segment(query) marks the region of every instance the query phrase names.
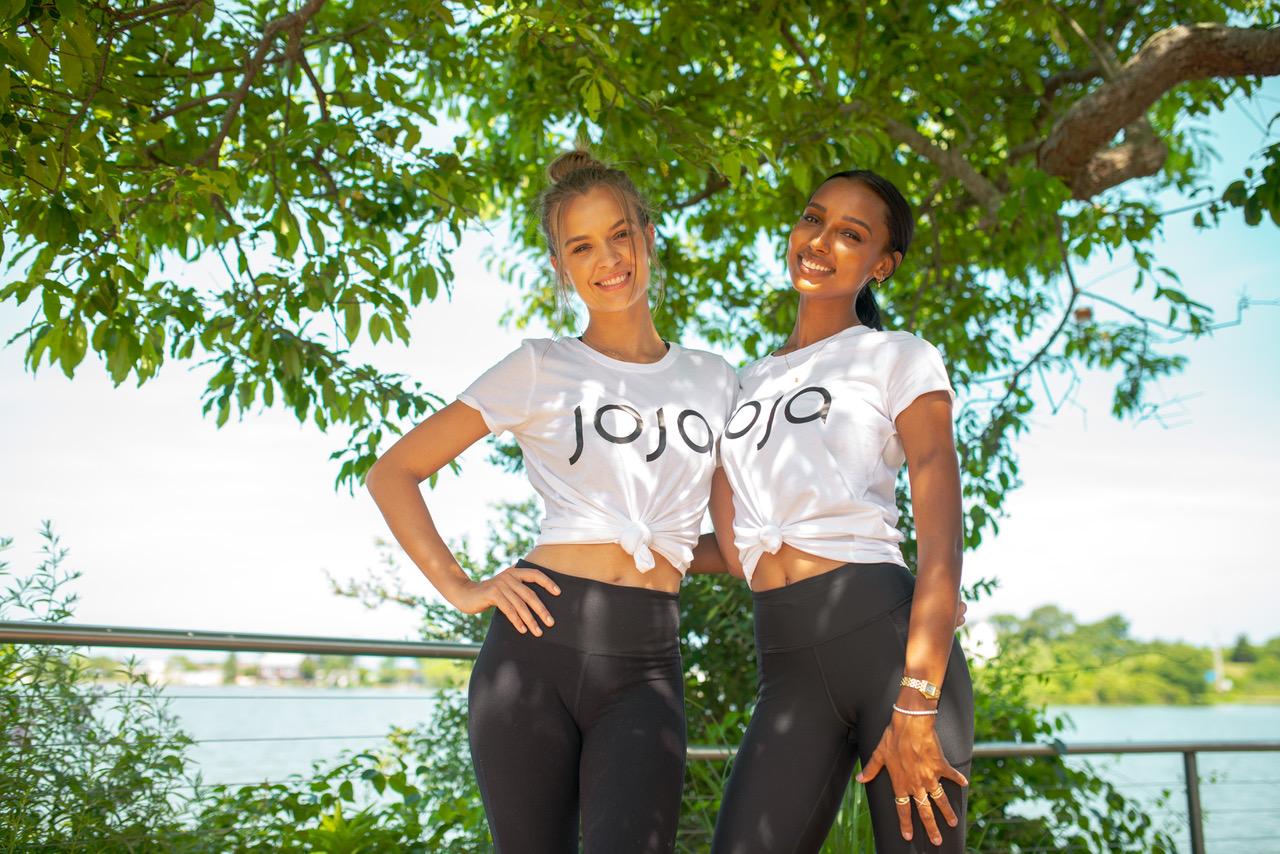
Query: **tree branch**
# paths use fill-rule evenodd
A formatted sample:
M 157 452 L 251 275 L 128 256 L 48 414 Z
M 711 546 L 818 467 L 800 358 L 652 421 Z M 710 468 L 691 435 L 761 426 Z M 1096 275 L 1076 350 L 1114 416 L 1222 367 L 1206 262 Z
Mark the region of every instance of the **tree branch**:
M 1125 141 L 1121 144 L 1099 152 L 1087 162 L 1072 184 L 1073 194 L 1078 198 L 1089 198 L 1109 188 L 1135 178 L 1145 177 L 1156 174 L 1163 166 L 1168 154 L 1168 148 L 1145 120 L 1141 120 L 1125 130 Z
M 299 51 L 298 56 L 299 63 L 309 80 L 315 93 L 323 121 L 329 121 L 330 117 L 327 98 L 326 94 L 303 51 Z
M 188 11 L 203 0 L 173 0 L 173 2 L 164 2 L 128 11 L 119 11 L 107 8 L 107 12 L 117 24 L 129 24 L 139 19 L 162 16 L 175 11 Z
M 809 54 L 799 42 L 791 31 L 790 24 L 786 19 L 779 22 L 780 33 L 791 49 L 801 61 L 809 75 L 812 86 L 820 93 L 824 93 L 826 88 L 825 83 L 810 58 Z
M 895 142 L 906 145 L 918 154 L 931 162 L 946 177 L 959 181 L 986 211 L 989 216 L 994 214 L 1004 196 L 997 187 L 974 168 L 959 151 L 941 146 L 909 126 L 892 118 L 884 118 L 883 122 L 889 137 Z M 853 100 L 840 106 L 839 112 L 846 115 L 865 109 L 865 103 Z
M 217 165 L 221 146 L 229 133 L 257 75 L 263 67 L 267 54 L 278 36 L 284 31 L 297 34 L 324 4 L 327 0 L 307 0 L 303 7 L 297 11 L 273 20 L 265 26 L 262 37 L 253 53 L 246 61 L 241 84 L 231 97 L 231 101 L 223 116 L 220 128 L 207 149 L 195 159 L 194 165 L 202 165 L 208 162 Z
M 318 173 L 323 178 L 329 189 L 328 195 L 334 198 L 339 208 L 343 207 L 343 201 L 337 184 L 331 172 L 317 154 L 306 159 L 316 168 Z
M 154 123 L 174 116 L 187 110 L 230 97 L 235 93 L 233 89 L 208 95 L 182 103 L 162 111 L 153 112 L 149 120 Z
M 1103 150 L 1120 130 L 1134 124 L 1156 100 L 1180 83 L 1206 78 L 1280 74 L 1280 28 L 1252 29 L 1213 24 L 1177 26 L 1153 35 L 1113 78 L 1074 104 L 1056 124 L 1039 150 L 1038 163 L 1043 170 L 1066 181 L 1076 198 L 1088 198 L 1128 179 L 1156 173 L 1164 163 L 1163 144 L 1154 138 L 1142 141 L 1126 139 L 1125 145 Z
M 1043 79 L 1043 93 L 1040 100 L 1047 102 L 1052 100 L 1056 95 L 1058 90 L 1066 85 L 1091 82 L 1102 75 L 1101 69 L 1095 65 L 1090 67 L 1070 69 L 1051 75 Z
M 667 210 L 676 210 L 696 205 L 730 186 L 729 181 L 718 173 L 712 172 L 708 176 L 703 190 L 685 199 L 674 202 L 667 206 Z
M 1086 46 L 1102 69 L 1106 78 L 1111 80 L 1121 72 L 1114 50 L 1104 42 L 1100 40 L 1095 41 L 1087 34 L 1077 20 L 1064 9 L 1060 5 L 1057 9 L 1060 15 L 1066 20 L 1069 27 Z
M 987 453 L 992 453 L 1003 429 L 1003 421 L 1007 417 L 1011 401 L 1019 390 L 1018 384 L 1023 375 L 1040 363 L 1063 332 L 1073 316 L 1075 304 L 1082 293 L 1070 261 L 1068 245 L 1063 235 L 1063 224 L 1059 221 L 1054 225 L 1063 266 L 1069 285 L 1069 294 L 1060 320 L 1043 345 L 1006 380 L 1006 392 L 993 409 L 991 418 L 981 437 L 981 445 Z
M 890 138 L 901 144 L 905 144 L 918 154 L 931 162 L 944 174 L 960 182 L 990 215 L 994 213 L 1001 201 L 1002 195 L 998 188 L 975 169 L 962 154 L 952 149 L 940 146 L 911 127 L 891 118 L 886 118 L 884 122 Z

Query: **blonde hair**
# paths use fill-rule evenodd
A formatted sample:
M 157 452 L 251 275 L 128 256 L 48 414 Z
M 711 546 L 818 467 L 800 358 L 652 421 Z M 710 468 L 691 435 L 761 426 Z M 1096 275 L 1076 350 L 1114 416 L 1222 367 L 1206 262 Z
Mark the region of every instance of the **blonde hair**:
M 645 238 L 644 244 L 651 271 L 656 274 L 659 287 L 658 306 L 665 296 L 665 276 L 654 251 L 654 243 L 648 239 L 648 228 L 652 222 L 651 207 L 626 172 L 609 166 L 598 160 L 586 149 L 574 149 L 555 158 L 546 170 L 550 185 L 539 195 L 540 227 L 552 257 L 559 257 L 559 239 L 563 229 L 563 213 L 566 203 L 599 187 L 604 187 L 613 193 L 620 207 L 631 217 Z M 556 293 L 561 308 L 567 314 L 569 288 L 564 267 L 561 263 L 556 272 Z M 634 235 L 631 248 L 635 256 Z

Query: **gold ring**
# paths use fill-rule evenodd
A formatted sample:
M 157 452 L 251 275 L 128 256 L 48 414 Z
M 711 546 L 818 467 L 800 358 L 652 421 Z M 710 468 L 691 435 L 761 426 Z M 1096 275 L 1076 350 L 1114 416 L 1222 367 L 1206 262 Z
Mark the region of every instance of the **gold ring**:
M 910 796 L 901 796 L 894 798 L 895 803 L 899 805 L 904 805 L 908 803 L 912 800 Z
M 942 784 L 939 782 L 938 786 L 933 790 L 928 793 L 930 797 L 936 800 L 944 796 L 944 792 Z
M 912 798 L 918 806 L 923 806 L 929 803 L 929 798 L 927 794 L 919 798 L 912 796 Z

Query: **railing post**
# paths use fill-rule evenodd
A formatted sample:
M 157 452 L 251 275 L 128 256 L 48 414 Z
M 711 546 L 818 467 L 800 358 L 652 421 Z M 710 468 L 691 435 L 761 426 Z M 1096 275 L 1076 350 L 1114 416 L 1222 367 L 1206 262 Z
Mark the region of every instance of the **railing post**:
M 1196 752 L 1188 750 L 1183 753 L 1184 765 L 1184 772 L 1188 812 L 1188 820 L 1191 837 L 1191 854 L 1205 854 L 1205 847 Z

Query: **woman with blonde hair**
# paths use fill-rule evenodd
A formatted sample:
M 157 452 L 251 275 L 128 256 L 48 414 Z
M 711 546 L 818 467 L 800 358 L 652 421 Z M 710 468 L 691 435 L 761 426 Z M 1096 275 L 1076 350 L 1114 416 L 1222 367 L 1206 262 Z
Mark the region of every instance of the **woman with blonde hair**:
M 540 199 L 540 221 L 559 286 L 578 295 L 590 318 L 581 336 L 528 340 L 383 454 L 368 475 L 368 487 L 400 545 L 445 599 L 468 614 L 497 608 L 471 676 L 469 726 L 473 763 L 497 852 L 576 853 L 580 833 L 587 853 L 618 854 L 674 851 L 686 749 L 677 598 L 707 508 L 717 446 L 737 390 L 734 372 L 721 357 L 661 340 L 648 305 L 656 235 L 647 206 L 628 175 L 576 150 L 557 159 L 549 169 L 551 184 Z M 433 523 L 418 486 L 486 434 L 512 433 L 523 452 L 525 471 L 547 510 L 537 544 L 524 560 L 479 583 L 466 577 Z

